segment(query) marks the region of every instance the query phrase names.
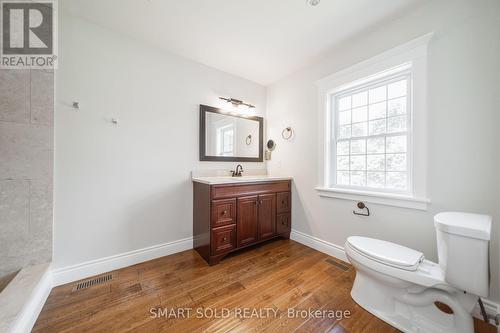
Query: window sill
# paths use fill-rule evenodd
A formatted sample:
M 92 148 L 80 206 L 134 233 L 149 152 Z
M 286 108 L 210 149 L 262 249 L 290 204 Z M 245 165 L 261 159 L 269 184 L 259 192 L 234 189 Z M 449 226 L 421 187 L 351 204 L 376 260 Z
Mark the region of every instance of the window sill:
M 426 198 L 417 198 L 410 196 L 395 194 L 376 192 L 364 191 L 341 188 L 336 188 L 316 187 L 315 189 L 321 197 L 337 198 L 347 200 L 360 201 L 378 204 L 397 207 L 407 208 L 426 211 L 429 203 L 430 205 L 430 200 Z

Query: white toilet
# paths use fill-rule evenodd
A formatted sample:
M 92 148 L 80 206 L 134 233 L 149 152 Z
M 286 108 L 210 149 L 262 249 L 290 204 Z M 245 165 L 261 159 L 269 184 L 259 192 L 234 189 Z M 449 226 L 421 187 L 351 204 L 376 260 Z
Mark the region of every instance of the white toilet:
M 348 258 L 356 270 L 356 278 L 350 295 L 360 306 L 391 325 L 405 332 L 438 332 L 442 333 L 461 332 L 473 333 L 472 311 L 479 297 L 487 297 L 489 288 L 489 243 L 491 231 L 491 216 L 456 212 L 438 213 L 434 218 L 434 224 L 437 232 L 438 264 L 425 259 L 421 252 L 392 243 L 380 240 L 357 236 L 349 237 L 345 245 L 345 250 Z M 453 310 L 453 314 L 446 313 L 436 308 L 435 302 L 445 303 Z

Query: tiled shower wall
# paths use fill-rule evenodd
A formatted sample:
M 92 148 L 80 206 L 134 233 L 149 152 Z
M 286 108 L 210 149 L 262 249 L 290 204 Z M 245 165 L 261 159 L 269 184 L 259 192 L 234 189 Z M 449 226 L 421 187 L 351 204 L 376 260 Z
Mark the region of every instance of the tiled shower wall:
M 52 70 L 32 70 L 16 69 L 10 70 L 0 69 L 0 277 L 20 269 L 28 265 L 37 264 L 51 261 L 52 251 L 53 191 L 53 160 L 54 142 L 53 138 L 54 90 L 54 75 Z

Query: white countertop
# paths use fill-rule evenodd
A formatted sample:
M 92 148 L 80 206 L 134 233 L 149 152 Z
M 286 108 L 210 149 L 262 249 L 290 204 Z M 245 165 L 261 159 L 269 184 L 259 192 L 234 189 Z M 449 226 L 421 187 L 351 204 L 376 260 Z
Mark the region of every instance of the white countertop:
M 227 176 L 218 176 L 196 177 L 192 177 L 192 181 L 211 185 L 222 184 L 238 183 L 259 182 L 281 181 L 288 180 L 292 180 L 292 177 L 275 176 L 263 175 L 250 175 L 248 176 L 235 177 Z

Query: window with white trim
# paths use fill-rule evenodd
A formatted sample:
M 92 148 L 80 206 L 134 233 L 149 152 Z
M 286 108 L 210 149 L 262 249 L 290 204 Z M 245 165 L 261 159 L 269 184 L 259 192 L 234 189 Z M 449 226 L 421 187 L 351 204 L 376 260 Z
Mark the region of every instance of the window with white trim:
M 318 184 L 315 188 L 321 197 L 358 201 L 422 210 L 426 210 L 431 199 L 427 198 L 428 139 L 427 82 L 427 56 L 428 44 L 434 34 L 429 33 L 332 74 L 316 82 L 320 100 L 318 117 L 320 126 L 319 145 L 320 146 Z
M 411 99 L 412 85 L 411 67 L 402 70 L 379 76 L 374 80 L 356 80 L 361 84 L 352 83 L 346 85 L 350 88 L 337 91 L 330 95 L 330 118 L 333 122 L 331 131 L 332 139 L 330 165 L 332 169 L 330 173 L 333 186 L 380 192 L 401 193 L 409 193 L 412 187 L 411 170 Z

